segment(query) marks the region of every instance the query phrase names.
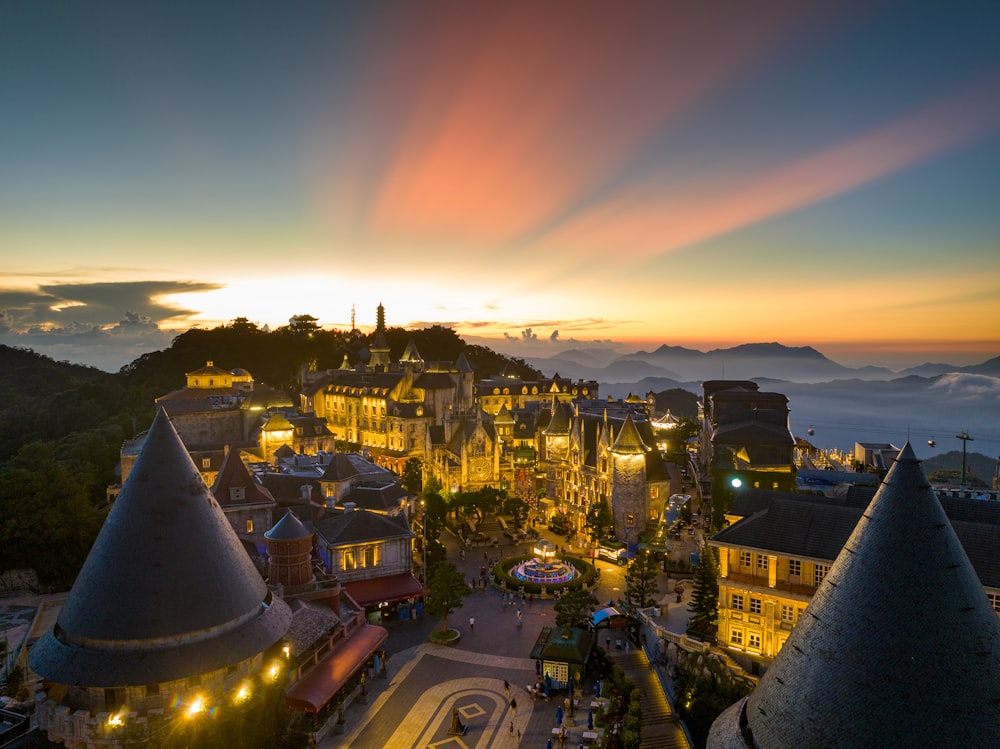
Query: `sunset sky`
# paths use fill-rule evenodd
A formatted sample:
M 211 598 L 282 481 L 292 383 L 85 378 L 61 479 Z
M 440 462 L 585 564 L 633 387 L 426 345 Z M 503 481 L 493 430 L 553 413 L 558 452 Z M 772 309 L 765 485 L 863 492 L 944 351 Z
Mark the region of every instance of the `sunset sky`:
M 275 328 L 294 314 L 312 313 L 324 327 L 349 328 L 353 304 L 359 329 L 371 330 L 380 301 L 392 326 L 451 325 L 463 336 L 529 340 L 539 348 L 599 340 L 647 350 L 664 343 L 704 349 L 762 340 L 814 346 L 840 363 L 903 366 L 931 360 L 968 365 L 1000 354 L 1000 4 L 993 2 L 716 3 L 670 2 L 73 3 L 38 1 L 0 4 L 0 342 L 113 370 L 192 326 L 212 327 L 241 316 Z

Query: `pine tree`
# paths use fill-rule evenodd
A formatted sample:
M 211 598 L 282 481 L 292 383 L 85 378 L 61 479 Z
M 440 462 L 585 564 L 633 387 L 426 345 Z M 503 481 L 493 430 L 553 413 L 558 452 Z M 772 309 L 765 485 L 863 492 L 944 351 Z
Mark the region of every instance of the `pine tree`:
M 636 557 L 629 566 L 625 578 L 626 587 L 625 600 L 627 605 L 631 611 L 655 605 L 658 592 L 658 563 L 648 551 L 640 551 Z
M 688 629 L 689 633 L 708 639 L 714 638 L 718 623 L 718 598 L 719 594 L 717 550 L 706 542 L 701 551 L 699 561 L 694 570 L 693 590 L 688 609 L 692 614 Z

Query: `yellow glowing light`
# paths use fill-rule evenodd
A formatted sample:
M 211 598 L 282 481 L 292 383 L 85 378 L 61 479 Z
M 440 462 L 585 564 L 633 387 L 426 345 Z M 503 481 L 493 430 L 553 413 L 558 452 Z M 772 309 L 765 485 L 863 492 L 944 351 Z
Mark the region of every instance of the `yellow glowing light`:
M 286 659 L 290 658 L 290 645 L 286 644 L 282 647 L 282 652 L 284 656 Z
M 114 714 L 109 717 L 108 722 L 108 726 L 120 726 L 124 724 L 123 715 L 119 713 L 120 714 Z
M 246 701 L 250 696 L 251 692 L 248 684 L 244 682 L 240 686 L 235 696 L 235 702 L 240 703 Z
M 196 696 L 188 707 L 187 712 L 188 718 L 193 717 L 200 713 L 204 710 L 204 698 L 201 696 Z
M 270 676 L 272 680 L 277 680 L 280 670 L 279 665 L 276 663 L 272 664 L 268 671 L 268 675 Z

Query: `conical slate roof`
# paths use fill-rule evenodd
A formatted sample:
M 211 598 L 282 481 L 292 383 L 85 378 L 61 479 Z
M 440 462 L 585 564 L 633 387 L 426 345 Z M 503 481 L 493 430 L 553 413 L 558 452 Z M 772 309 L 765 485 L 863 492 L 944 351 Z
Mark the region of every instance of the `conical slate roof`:
M 551 420 L 544 431 L 545 435 L 557 436 L 568 435 L 570 430 L 570 424 L 569 415 L 566 408 L 561 401 L 557 401 L 553 404 Z
M 713 725 L 708 747 L 815 748 L 831 747 L 1000 746 L 1000 623 L 959 541 L 909 444 L 905 445 L 883 483 L 778 656 L 749 697 L 726 711 Z
M 627 454 L 640 455 L 650 451 L 651 449 L 642 439 L 634 422 L 630 412 L 626 417 L 625 421 L 622 427 L 619 431 L 609 451 L 620 454 Z
M 264 535 L 266 539 L 275 541 L 282 540 L 287 541 L 305 539 L 312 535 L 312 531 L 307 528 L 298 517 L 289 510 L 287 510 L 284 516 L 268 531 Z
M 153 421 L 142 449 L 85 562 L 58 617 L 54 630 L 45 635 L 31 652 L 31 667 L 44 678 L 63 684 L 104 687 L 159 683 L 201 674 L 239 662 L 261 652 L 283 637 L 292 617 L 283 600 L 273 598 L 207 486 L 162 408 Z

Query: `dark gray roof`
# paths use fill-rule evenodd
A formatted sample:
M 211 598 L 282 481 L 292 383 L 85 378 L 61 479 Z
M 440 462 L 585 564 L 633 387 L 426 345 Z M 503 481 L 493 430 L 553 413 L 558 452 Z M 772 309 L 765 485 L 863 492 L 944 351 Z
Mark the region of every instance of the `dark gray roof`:
M 713 536 L 713 542 L 736 546 L 743 546 L 801 557 L 823 560 L 834 560 L 859 521 L 860 511 L 854 508 L 820 502 L 780 497 L 772 500 L 769 507 L 741 520 Z
M 865 493 L 836 497 L 751 489 L 740 493 L 734 502 L 733 513 L 744 516 L 740 521 L 714 535 L 712 541 L 721 545 L 740 546 L 785 554 L 796 557 L 834 561 L 871 500 Z M 945 497 L 939 500 L 983 586 L 1000 589 L 1000 556 L 994 552 L 1000 547 L 1000 503 L 981 500 Z
M 359 508 L 383 512 L 399 509 L 400 503 L 407 495 L 406 491 L 402 488 L 398 482 L 394 482 L 381 485 L 373 486 L 364 485 L 353 487 L 349 493 L 344 497 L 343 502 L 353 502 Z
M 346 453 L 335 453 L 332 458 L 322 477 L 323 481 L 342 482 L 358 476 L 359 472 Z
M 162 409 L 152 423 L 142 450 L 104 524 L 58 616 L 54 631 L 45 635 L 31 652 L 31 667 L 43 677 L 62 684 L 106 687 L 155 683 L 184 678 L 239 662 L 269 647 L 283 636 L 292 617 L 285 603 L 271 595 Z
M 781 651 L 745 704 L 748 734 L 756 747 L 813 747 L 956 746 L 1000 746 L 1000 624 L 957 537 L 909 444 L 905 445 L 883 483 Z
M 568 435 L 570 427 L 570 419 L 569 406 L 560 401 L 556 401 L 553 405 L 551 418 L 544 432 L 547 435 Z
M 645 443 L 640 436 L 630 412 L 626 417 L 623 425 L 610 448 L 611 452 L 623 454 L 631 454 L 642 455 L 653 449 Z
M 304 539 L 312 535 L 312 531 L 308 529 L 298 517 L 289 510 L 286 510 L 285 515 L 269 530 L 264 535 L 267 540 L 283 540 L 287 541 Z
M 316 533 L 329 545 L 335 545 L 366 542 L 390 538 L 408 537 L 413 535 L 405 516 L 389 516 L 360 509 L 327 514 L 315 522 Z

